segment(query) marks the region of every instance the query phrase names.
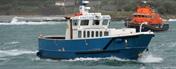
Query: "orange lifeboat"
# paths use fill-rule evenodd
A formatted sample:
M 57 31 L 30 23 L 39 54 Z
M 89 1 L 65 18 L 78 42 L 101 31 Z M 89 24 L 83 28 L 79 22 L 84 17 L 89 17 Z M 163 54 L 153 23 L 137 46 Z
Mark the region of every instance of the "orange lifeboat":
M 140 28 L 138 27 L 143 23 L 148 23 L 144 25 L 142 29 L 144 30 L 142 31 L 149 31 L 147 30 L 157 31 L 161 31 L 168 30 L 169 28 L 169 24 L 164 21 L 165 20 L 161 18 L 160 14 L 156 13 L 151 7 L 150 5 L 146 5 L 146 2 L 145 5 L 141 6 L 137 6 L 135 12 L 133 14 L 131 19 L 125 23 L 125 27 L 126 26 L 130 28 L 137 28 L 137 30 L 138 32 Z

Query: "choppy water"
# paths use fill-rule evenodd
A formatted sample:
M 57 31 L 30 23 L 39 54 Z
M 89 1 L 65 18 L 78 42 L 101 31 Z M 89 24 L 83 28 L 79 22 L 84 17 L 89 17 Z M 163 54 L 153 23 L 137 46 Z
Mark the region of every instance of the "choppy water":
M 64 34 L 66 25 L 63 23 L 59 24 L 52 24 L 50 25 L 46 24 L 42 25 L 43 24 L 37 25 L 33 24 L 23 25 L 15 25 L 17 24 L 11 25 L 0 25 L 0 69 L 176 69 L 176 36 L 176 23 L 171 23 L 170 26 L 171 26 L 169 31 L 165 32 L 156 33 L 156 35 L 153 39 L 150 44 L 149 51 L 151 52 L 145 53 L 145 56 L 137 61 L 125 60 L 114 57 L 104 58 L 79 58 L 67 60 L 57 60 L 45 59 L 41 59 L 36 56 L 37 48 L 37 39 L 38 35 L 43 34 Z M 123 27 L 123 24 L 118 22 L 112 22 L 110 27 Z

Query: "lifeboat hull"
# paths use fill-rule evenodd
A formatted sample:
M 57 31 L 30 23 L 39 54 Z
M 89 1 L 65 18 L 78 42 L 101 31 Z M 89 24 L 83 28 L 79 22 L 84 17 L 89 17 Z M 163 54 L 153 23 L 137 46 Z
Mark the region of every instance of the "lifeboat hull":
M 154 32 L 158 32 L 167 31 L 169 28 L 169 24 L 167 23 L 163 24 L 162 25 L 160 24 L 153 24 L 149 25 L 151 24 L 146 24 L 142 25 L 142 30 L 140 31 L 149 31 L 149 30 Z M 129 28 L 136 28 L 136 31 L 139 32 L 140 30 L 140 24 L 129 23 L 125 23 L 125 26 Z

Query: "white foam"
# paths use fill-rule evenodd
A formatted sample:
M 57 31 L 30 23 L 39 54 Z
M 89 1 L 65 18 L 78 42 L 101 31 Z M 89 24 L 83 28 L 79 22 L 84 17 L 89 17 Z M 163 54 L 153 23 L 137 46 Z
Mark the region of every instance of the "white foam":
M 161 63 L 163 60 L 164 59 L 160 57 L 156 57 L 151 54 L 147 54 L 149 55 L 145 55 L 138 59 L 139 62 L 144 63 Z
M 133 60 L 128 60 L 119 58 L 117 57 L 112 57 L 100 58 L 91 58 L 87 57 L 89 58 L 78 58 L 66 60 L 62 60 L 65 61 L 71 61 L 69 62 L 76 61 L 94 61 L 107 60 L 111 60 L 124 61 L 131 61 Z
M 35 57 L 30 59 L 33 61 L 37 61 L 42 60 L 38 57 Z
M 21 43 L 17 41 L 11 41 L 13 42 L 8 42 L 4 44 L 6 45 L 11 45 Z
M 52 24 L 50 25 L 57 24 L 62 24 L 66 22 L 29 22 L 27 23 L 0 23 L 0 25 L 44 25 L 42 24 L 46 25 L 45 24 L 49 25 Z
M 176 42 L 169 42 L 168 45 L 168 47 L 172 48 L 176 47 Z M 170 45 L 169 46 L 169 44 L 170 44 Z
M 135 60 L 124 59 L 116 57 L 108 57 L 104 59 L 112 60 L 123 61 L 133 61 Z
M 133 62 L 146 63 L 161 63 L 163 60 L 164 59 L 160 57 L 156 57 L 150 54 L 146 55 L 145 55 L 137 60 L 138 61 L 134 60 L 122 59 L 117 57 L 113 57 L 101 58 L 78 58 L 66 60 L 61 60 L 64 61 L 68 61 L 72 62 L 77 61 L 94 61 L 107 60 L 113 60 L 120 61 L 129 62 Z
M 26 54 L 32 54 L 36 53 L 36 51 L 22 50 L 15 49 L 11 50 L 0 50 L 0 55 L 1 53 L 0 57 L 14 56 L 16 56 Z
M 142 66 L 138 69 L 146 69 L 146 67 L 144 66 Z
M 101 59 L 102 58 L 75 58 L 75 59 L 63 60 L 64 61 L 97 61 Z
M 15 41 L 10 41 L 12 42 L 8 42 L 0 43 L 3 45 L 10 45 L 19 44 L 21 42 Z

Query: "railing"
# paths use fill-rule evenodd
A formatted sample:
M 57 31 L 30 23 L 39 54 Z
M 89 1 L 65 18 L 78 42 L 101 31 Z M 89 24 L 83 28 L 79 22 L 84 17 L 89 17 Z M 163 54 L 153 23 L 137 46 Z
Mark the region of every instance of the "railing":
M 148 24 L 148 22 L 144 22 L 140 24 L 140 32 L 142 32 L 142 27 L 144 24 Z

